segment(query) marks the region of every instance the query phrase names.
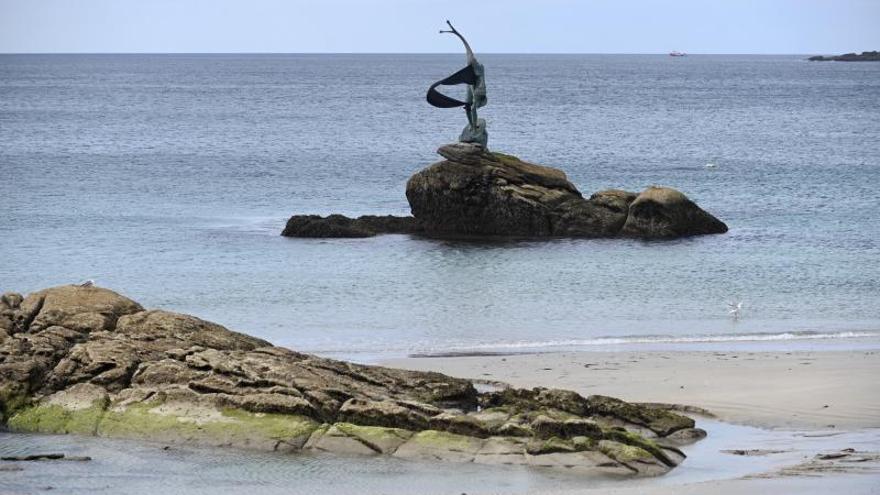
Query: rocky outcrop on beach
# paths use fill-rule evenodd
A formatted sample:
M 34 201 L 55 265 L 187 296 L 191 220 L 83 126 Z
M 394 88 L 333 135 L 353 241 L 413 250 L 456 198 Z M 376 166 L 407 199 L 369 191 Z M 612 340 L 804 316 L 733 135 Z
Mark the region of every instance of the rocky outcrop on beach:
M 880 61 L 880 51 L 865 51 L 860 54 L 855 53 L 851 53 L 835 56 L 813 56 L 808 59 L 810 61 L 841 61 L 846 62 L 869 61 Z
M 693 419 L 668 411 L 601 396 L 584 397 L 568 390 L 508 388 L 479 393 L 470 381 L 434 373 L 361 365 L 296 352 L 188 315 L 145 309 L 133 300 L 99 287 L 61 286 L 27 294 L 3 293 L 0 303 L 0 421 L 13 431 L 60 433 L 132 438 L 195 445 L 227 446 L 274 451 L 308 450 L 464 462 L 515 464 L 552 467 L 578 472 L 644 476 L 662 474 L 677 465 L 684 457 L 673 441 L 695 431 Z
M 670 188 L 653 186 L 640 193 L 617 190 L 600 191 L 586 199 L 561 170 L 523 161 L 513 156 L 489 151 L 476 143 L 453 143 L 442 147 L 437 151 L 444 159 L 411 176 L 405 188 L 413 217 L 362 217 L 353 219 L 339 215 L 324 217 L 299 215 L 291 217 L 282 235 L 293 237 L 365 237 L 383 233 L 409 233 L 441 238 L 482 237 L 534 238 L 549 237 L 583 237 L 588 238 L 625 237 L 660 239 L 727 232 L 726 224 L 700 208 L 680 192 Z

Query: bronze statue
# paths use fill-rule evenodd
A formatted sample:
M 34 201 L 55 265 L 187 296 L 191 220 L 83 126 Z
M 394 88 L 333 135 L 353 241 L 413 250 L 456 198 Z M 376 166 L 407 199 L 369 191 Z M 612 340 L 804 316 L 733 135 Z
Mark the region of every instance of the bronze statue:
M 478 143 L 485 147 L 487 146 L 488 136 L 485 120 L 478 117 L 477 109 L 486 105 L 487 101 L 485 81 L 485 71 L 483 65 L 478 62 L 470 46 L 463 36 L 446 20 L 450 30 L 440 30 L 440 33 L 448 33 L 456 35 L 464 44 L 468 65 L 454 74 L 431 85 L 427 93 L 427 101 L 433 106 L 440 108 L 452 108 L 463 106 L 468 119 L 468 124 L 462 132 L 459 138 L 460 142 Z M 466 101 L 461 101 L 442 94 L 435 89 L 440 85 L 457 85 L 460 84 L 467 84 L 467 92 Z

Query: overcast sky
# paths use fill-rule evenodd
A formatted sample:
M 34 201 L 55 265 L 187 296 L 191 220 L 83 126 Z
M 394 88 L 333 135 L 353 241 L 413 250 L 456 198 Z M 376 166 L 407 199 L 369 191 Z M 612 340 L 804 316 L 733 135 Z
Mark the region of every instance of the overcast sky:
M 469 0 L 0 0 L 0 53 L 53 52 L 457 52 L 461 48 L 450 38 L 435 35 L 447 17 L 467 36 L 478 53 L 662 53 L 675 50 L 697 53 L 770 53 L 823 54 L 880 49 L 880 0 Z

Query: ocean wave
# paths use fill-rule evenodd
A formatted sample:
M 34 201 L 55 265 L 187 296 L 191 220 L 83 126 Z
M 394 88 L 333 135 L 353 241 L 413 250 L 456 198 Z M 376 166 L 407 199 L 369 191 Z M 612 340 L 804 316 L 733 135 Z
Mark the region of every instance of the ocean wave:
M 778 333 L 759 333 L 675 336 L 667 335 L 639 335 L 615 337 L 600 337 L 585 339 L 571 339 L 559 340 L 503 342 L 476 344 L 458 347 L 452 347 L 444 349 L 448 351 L 522 349 L 534 349 L 564 347 L 578 347 L 609 346 L 639 344 L 686 344 L 740 342 L 761 342 L 799 340 L 815 340 L 863 338 L 880 337 L 880 331 L 850 331 L 828 332 L 802 331 L 791 331 Z
M 442 346 L 413 344 L 409 345 L 387 345 L 378 350 L 372 345 L 353 345 L 345 349 L 330 347 L 305 350 L 316 354 L 354 360 L 361 362 L 368 355 L 367 362 L 374 362 L 390 356 L 399 357 L 437 357 L 483 355 L 501 355 L 543 352 L 555 352 L 567 350 L 600 350 L 625 346 L 672 346 L 716 346 L 728 343 L 732 345 L 753 343 L 757 345 L 789 342 L 794 345 L 799 341 L 833 341 L 842 343 L 850 339 L 880 339 L 880 330 L 851 330 L 849 331 L 792 331 L 771 333 L 713 334 L 686 335 L 682 336 L 662 335 L 640 335 L 612 336 L 576 339 L 528 340 L 465 343 L 459 342 Z

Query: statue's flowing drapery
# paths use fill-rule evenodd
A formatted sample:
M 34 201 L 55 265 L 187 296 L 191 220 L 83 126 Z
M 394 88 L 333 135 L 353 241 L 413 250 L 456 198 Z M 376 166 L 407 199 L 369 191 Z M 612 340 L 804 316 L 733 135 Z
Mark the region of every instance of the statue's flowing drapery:
M 436 90 L 437 86 L 444 85 L 450 86 L 462 84 L 475 85 L 477 80 L 473 65 L 469 65 L 455 73 L 431 85 L 426 96 L 428 103 L 435 107 L 442 108 L 453 108 L 463 106 L 469 110 L 471 104 L 445 95 Z

